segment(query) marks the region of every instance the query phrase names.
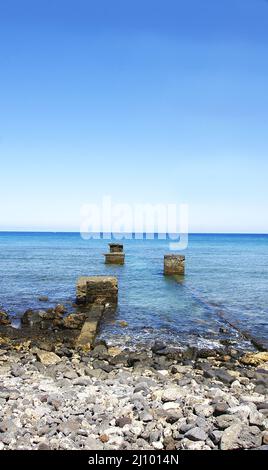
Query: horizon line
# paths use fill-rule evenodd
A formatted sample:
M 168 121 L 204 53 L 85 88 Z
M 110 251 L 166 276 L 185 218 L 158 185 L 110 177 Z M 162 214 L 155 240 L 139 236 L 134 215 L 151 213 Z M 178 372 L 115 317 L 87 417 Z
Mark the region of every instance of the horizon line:
M 64 230 L 63 231 L 59 230 L 0 230 L 0 234 L 11 233 L 19 233 L 23 234 L 27 233 L 44 234 L 76 234 L 78 235 L 82 233 L 80 231 Z M 197 231 L 195 232 L 189 232 L 188 235 L 264 235 L 268 235 L 268 233 L 260 232 L 202 232 Z M 111 234 L 112 238 L 114 234 L 127 235 L 167 235 L 165 236 L 172 235 L 179 235 L 177 236 L 184 235 L 180 233 L 158 232 L 112 232 Z M 91 235 L 99 234 L 103 237 L 103 234 L 107 234 L 107 232 L 90 232 Z

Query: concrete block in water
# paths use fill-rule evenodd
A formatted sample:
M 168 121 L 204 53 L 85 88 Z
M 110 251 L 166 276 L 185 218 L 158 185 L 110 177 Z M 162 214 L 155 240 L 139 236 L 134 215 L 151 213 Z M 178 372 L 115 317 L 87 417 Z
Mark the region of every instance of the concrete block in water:
M 164 274 L 169 275 L 184 274 L 185 270 L 185 256 L 183 255 L 178 255 L 173 254 L 169 255 L 165 255 L 164 258 Z
M 114 264 L 123 265 L 125 260 L 125 254 L 123 253 L 111 252 L 113 253 L 108 253 L 104 255 L 105 257 L 105 263 L 108 264 Z
M 77 282 L 76 297 L 77 304 L 84 305 L 86 306 L 95 304 L 104 305 L 108 303 L 114 305 L 116 305 L 118 301 L 118 282 L 116 277 L 108 276 L 92 276 L 88 277 L 80 277 Z
M 110 243 L 109 245 L 110 249 L 110 253 L 123 253 L 123 244 L 115 243 Z

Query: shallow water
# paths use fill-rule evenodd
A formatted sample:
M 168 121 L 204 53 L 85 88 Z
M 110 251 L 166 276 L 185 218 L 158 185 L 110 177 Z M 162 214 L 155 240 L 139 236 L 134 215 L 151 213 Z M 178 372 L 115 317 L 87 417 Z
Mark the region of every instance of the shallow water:
M 232 339 L 241 343 L 246 342 L 237 330 L 242 331 L 258 340 L 264 347 L 268 347 L 268 235 L 191 235 L 188 248 L 184 252 L 186 259 L 186 273 L 183 279 L 163 276 L 163 255 L 169 252 L 168 240 L 124 240 L 126 262 L 124 266 L 105 266 L 103 253 L 107 251 L 108 240 L 83 240 L 79 234 L 61 233 L 0 233 L 0 305 L 15 317 L 20 317 L 27 308 L 45 308 L 56 303 L 67 303 L 71 311 L 71 304 L 75 299 L 75 284 L 78 276 L 99 274 L 119 276 L 119 305 L 114 318 L 105 318 L 100 332 L 101 336 L 116 344 L 124 343 L 131 344 L 139 342 L 147 343 L 158 339 L 179 345 L 190 344 L 204 346 L 216 346 L 219 339 Z M 38 301 L 39 295 L 48 295 L 50 303 L 43 303 Z M 128 327 L 123 328 L 118 324 L 119 320 L 128 321 Z

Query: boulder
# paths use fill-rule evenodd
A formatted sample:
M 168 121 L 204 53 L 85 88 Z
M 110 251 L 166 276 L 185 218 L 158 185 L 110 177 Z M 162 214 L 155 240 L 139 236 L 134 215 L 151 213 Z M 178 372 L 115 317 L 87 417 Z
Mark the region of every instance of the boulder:
M 11 322 L 9 318 L 7 313 L 3 311 L 0 311 L 0 325 L 7 325 L 11 324 Z
M 39 350 L 36 354 L 39 361 L 46 366 L 58 364 L 60 361 L 61 363 L 61 359 L 59 356 L 52 352 L 45 351 Z
M 21 321 L 23 325 L 28 326 L 33 326 L 39 324 L 43 321 L 43 318 L 46 313 L 45 311 L 39 310 L 37 311 L 29 309 L 23 314 Z
M 249 449 L 260 447 L 262 444 L 262 434 L 259 428 L 255 426 L 244 425 L 240 423 L 236 423 L 225 429 L 222 435 L 221 442 L 220 446 L 221 450 Z
M 260 352 L 258 353 L 248 353 L 243 356 L 242 357 L 240 360 L 243 364 L 257 366 L 264 363 L 264 362 L 268 362 L 268 352 Z

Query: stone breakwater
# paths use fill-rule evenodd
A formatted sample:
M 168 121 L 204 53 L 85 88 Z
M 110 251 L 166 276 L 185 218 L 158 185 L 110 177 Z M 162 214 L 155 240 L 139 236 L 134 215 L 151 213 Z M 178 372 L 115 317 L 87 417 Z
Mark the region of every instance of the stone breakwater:
M 221 353 L 198 352 L 192 349 L 179 353 L 156 341 L 151 351 L 133 352 L 99 344 L 92 350 L 87 352 L 72 349 L 63 342 L 53 343 L 45 340 L 37 347 L 30 342 L 2 336 L 0 340 L 0 449 L 72 449 L 103 450 L 118 449 L 195 450 L 268 449 L 268 352 L 244 354 L 232 348 Z

